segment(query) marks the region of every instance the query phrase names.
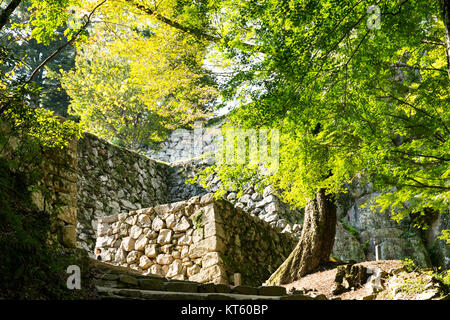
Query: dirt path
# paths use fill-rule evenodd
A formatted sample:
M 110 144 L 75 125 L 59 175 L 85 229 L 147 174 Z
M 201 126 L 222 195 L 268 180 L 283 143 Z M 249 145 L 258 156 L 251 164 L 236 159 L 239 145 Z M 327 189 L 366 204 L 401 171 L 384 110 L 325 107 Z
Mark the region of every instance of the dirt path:
M 290 290 L 313 290 L 317 294 L 325 294 L 329 299 L 338 297 L 344 300 L 359 299 L 371 293 L 366 288 L 362 288 L 335 296 L 331 292 L 333 288 L 336 272 L 336 268 L 320 271 L 319 271 L 304 277 L 297 281 L 284 285 L 289 293 Z M 368 261 L 355 264 L 357 265 L 361 265 L 365 267 L 378 267 L 385 271 L 387 271 L 392 268 L 396 268 L 401 267 L 401 261 L 395 260 L 382 260 L 378 261 Z

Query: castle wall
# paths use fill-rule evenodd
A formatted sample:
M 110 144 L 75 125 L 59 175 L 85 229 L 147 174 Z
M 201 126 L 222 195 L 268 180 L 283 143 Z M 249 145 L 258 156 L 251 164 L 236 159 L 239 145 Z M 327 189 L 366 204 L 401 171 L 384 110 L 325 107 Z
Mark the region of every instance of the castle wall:
M 144 273 L 159 275 L 170 279 L 187 280 L 198 282 L 231 283 L 234 273 L 242 273 L 242 284 L 255 285 L 263 283 L 267 278 L 286 258 L 295 246 L 297 239 L 289 234 L 281 234 L 267 223 L 236 208 L 225 200 L 215 201 L 210 193 L 200 197 L 194 197 L 188 200 L 110 216 L 99 219 L 98 226 L 96 248 L 100 248 L 102 260 L 117 265 L 131 268 Z

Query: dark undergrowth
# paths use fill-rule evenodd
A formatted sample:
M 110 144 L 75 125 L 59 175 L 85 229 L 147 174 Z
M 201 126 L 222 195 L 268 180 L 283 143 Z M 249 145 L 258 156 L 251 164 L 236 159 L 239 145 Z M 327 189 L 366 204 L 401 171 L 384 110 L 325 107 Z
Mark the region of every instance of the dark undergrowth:
M 47 212 L 40 211 L 32 204 L 28 176 L 11 169 L 11 163 L 0 157 L 0 299 L 91 299 L 96 297 L 95 286 L 91 283 L 89 259 L 81 250 L 65 250 L 57 244 L 51 244 L 53 217 Z M 78 265 L 81 270 L 81 290 L 69 290 L 66 285 L 67 279 L 70 275 L 66 273 L 68 265 Z

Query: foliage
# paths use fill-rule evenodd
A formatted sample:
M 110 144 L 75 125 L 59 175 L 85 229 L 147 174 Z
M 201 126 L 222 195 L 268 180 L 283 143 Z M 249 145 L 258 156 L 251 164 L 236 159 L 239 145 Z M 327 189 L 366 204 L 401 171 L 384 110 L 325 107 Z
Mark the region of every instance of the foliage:
M 408 272 L 413 272 L 418 270 L 419 268 L 411 258 L 404 258 L 402 264 L 402 265 L 407 271 Z
M 10 17 L 12 24 L 8 24 L 0 32 L 1 39 L 0 44 L 0 115 L 3 120 L 12 126 L 11 130 L 14 134 L 19 132 L 24 135 L 28 135 L 36 138 L 41 142 L 43 147 L 54 147 L 61 148 L 65 146 L 68 141 L 79 136 L 79 130 L 77 125 L 71 121 L 62 121 L 54 116 L 53 111 L 49 111 L 44 108 L 39 108 L 39 101 L 48 101 L 48 95 L 42 92 L 48 91 L 48 87 L 43 90 L 37 83 L 28 83 L 26 79 L 31 67 L 35 66 L 45 51 L 40 51 L 43 47 L 35 48 L 36 42 L 30 41 L 28 48 L 24 43 L 30 40 L 30 31 L 24 27 L 19 27 L 12 22 L 19 20 L 26 22 L 30 21 L 27 11 L 27 5 L 32 5 L 37 1 L 28 3 L 24 1 L 23 6 L 18 8 Z M 53 34 L 48 33 L 39 37 L 37 43 L 52 40 L 58 35 L 58 31 L 52 29 Z M 39 2 L 40 5 L 52 4 L 53 11 L 58 1 L 50 0 Z M 52 28 L 62 23 L 62 19 L 54 25 L 48 23 L 48 27 Z M 65 10 L 57 10 L 51 14 L 60 13 Z M 50 16 L 46 14 L 40 18 L 46 19 Z M 16 40 L 11 43 L 11 39 Z M 25 52 L 21 51 L 26 48 Z
M 447 244 L 450 244 L 450 230 L 443 230 L 441 235 L 437 237 L 440 238 L 438 239 L 445 240 Z
M 443 283 L 449 287 L 450 287 L 450 271 L 448 270 L 442 270 L 444 271 L 439 271 L 433 274 L 434 277 L 439 280 Z
M 68 40 L 63 35 L 63 31 L 66 26 L 63 26 L 52 32 L 58 33 L 60 39 L 56 39 L 51 41 L 46 45 L 32 37 L 34 28 L 30 25 L 31 15 L 29 10 L 31 6 L 25 2 L 15 10 L 14 14 L 10 17 L 10 27 L 4 28 L 0 31 L 0 44 L 7 50 L 10 58 L 1 65 L 0 68 L 4 74 L 11 74 L 13 79 L 17 81 L 25 81 L 33 70 L 47 57 L 51 55 L 56 48 L 60 46 Z M 53 111 L 62 116 L 67 117 L 67 109 L 69 102 L 69 98 L 58 81 L 49 78 L 46 71 L 43 67 L 36 75 L 34 79 L 35 83 L 41 88 L 40 95 L 36 97 L 36 101 L 32 101 L 35 106 L 40 106 Z M 61 68 L 67 70 L 73 67 L 75 54 L 73 45 L 64 50 L 45 66 L 51 70 L 55 70 Z
M 446 49 L 450 44 L 446 40 L 442 14 L 438 1 L 413 0 L 407 1 L 380 1 L 381 29 L 371 28 L 367 23 L 370 17 L 367 11 L 372 1 L 356 1 L 274 0 L 258 3 L 239 0 L 208 2 L 211 17 L 219 16 L 206 32 L 220 38 L 218 48 L 230 67 L 232 76 L 223 85 L 226 98 L 241 101 L 230 115 L 235 125 L 247 128 L 280 128 L 280 169 L 266 180 L 281 190 L 284 199 L 297 206 L 304 206 L 317 189 L 324 188 L 331 193 L 341 193 L 343 181 L 350 182 L 357 173 L 365 173 L 374 183 L 374 188 L 383 192 L 376 205 L 382 210 L 391 208 L 397 221 L 412 213 L 431 212 L 446 212 L 449 206 L 450 116 L 450 92 Z M 223 172 L 241 172 L 243 178 L 253 176 L 245 172 L 255 169 L 223 163 L 218 172 L 223 181 L 236 175 Z M 220 12 L 226 12 L 226 19 L 221 20 Z M 242 96 L 242 87 L 247 88 Z
M 30 97 L 36 94 L 36 89 L 28 85 L 23 88 L 13 88 L 13 91 L 10 95 L 7 90 L 0 92 L 0 101 L 2 122 L 8 123 L 11 127 L 12 134 L 19 134 L 23 136 L 28 136 L 36 138 L 44 148 L 64 148 L 70 140 L 80 137 L 79 128 L 77 124 L 71 121 L 64 121 L 54 115 L 53 111 L 49 111 L 44 109 L 32 107 L 26 100 L 26 95 Z M 2 141 L 2 148 L 8 141 Z
M 355 237 L 359 239 L 360 234 L 359 233 L 355 228 L 348 224 L 348 222 L 344 219 L 341 220 L 341 221 L 345 230 Z

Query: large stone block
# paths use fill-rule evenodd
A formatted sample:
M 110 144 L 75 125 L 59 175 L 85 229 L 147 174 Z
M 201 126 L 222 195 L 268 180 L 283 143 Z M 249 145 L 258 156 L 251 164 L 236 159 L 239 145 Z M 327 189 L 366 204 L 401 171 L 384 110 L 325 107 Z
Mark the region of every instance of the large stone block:
M 202 268 L 199 273 L 193 275 L 189 277 L 189 281 L 199 282 L 203 283 L 212 281 L 217 278 L 222 277 L 226 277 L 226 272 L 225 268 L 221 265 L 216 265 L 206 268 Z
M 148 242 L 148 237 L 143 234 L 142 233 L 136 241 L 135 244 L 135 250 L 142 251 L 144 251 L 146 246 Z
M 162 244 L 167 244 L 171 243 L 173 232 L 172 230 L 168 229 L 162 229 L 159 233 L 157 240 L 157 243 Z
M 76 225 L 77 221 L 77 208 L 76 206 L 64 205 L 65 206 L 61 206 L 58 210 L 58 219 L 59 219 L 67 223 L 67 224 Z M 73 194 L 76 194 L 76 190 L 74 190 Z
M 147 269 L 149 267 L 153 264 L 151 260 L 145 255 L 144 255 L 140 257 L 139 262 L 139 267 L 143 269 Z
M 150 258 L 156 258 L 158 252 L 157 249 L 157 245 L 155 244 L 147 244 L 145 248 L 145 255 L 149 257 Z
M 103 237 L 98 237 L 96 243 L 96 247 L 99 248 L 105 247 L 109 247 L 111 246 L 114 239 L 114 236 L 101 236 Z
M 165 228 L 166 224 L 161 218 L 157 216 L 153 221 L 152 224 L 152 230 L 153 230 L 158 232 L 164 228 Z
M 222 258 L 221 258 L 219 253 L 217 252 L 209 252 L 202 257 L 202 266 L 203 268 L 207 268 L 214 265 L 219 264 L 223 264 Z
M 363 249 L 359 241 L 343 227 L 342 223 L 338 222 L 336 226 L 336 232 L 334 245 L 332 253 L 334 257 L 340 260 L 344 261 L 348 261 L 353 260 L 357 262 L 364 261 L 365 259 L 365 254 Z
M 61 239 L 64 246 L 68 248 L 75 248 L 76 246 L 76 229 L 74 225 L 65 225 L 62 229 L 61 231 L 62 235 Z
M 223 223 L 223 221 L 218 209 L 215 203 L 210 203 L 202 208 L 203 212 L 202 220 L 204 224 L 211 222 L 214 222 Z
M 207 253 L 216 251 L 219 252 L 224 252 L 225 250 L 225 246 L 223 242 L 220 238 L 213 236 L 195 243 L 190 246 L 189 255 L 190 258 L 197 258 L 202 257 Z
M 156 262 L 161 265 L 167 265 L 171 264 L 174 259 L 172 255 L 168 254 L 159 254 L 156 258 Z
M 224 229 L 222 224 L 215 222 L 210 222 L 204 225 L 204 237 L 207 238 L 213 236 L 217 236 L 223 238 L 221 239 L 226 239 L 226 237 Z
M 170 210 L 169 204 L 165 204 L 163 205 L 159 205 L 154 207 L 154 209 L 158 216 L 163 219 L 166 219 L 169 214 L 169 210 Z
M 172 278 L 182 273 L 182 265 L 181 260 L 177 259 L 170 264 L 169 269 L 166 275 L 167 278 Z
M 121 244 L 121 248 L 125 250 L 126 251 L 130 251 L 134 250 L 135 240 L 130 237 L 124 237 Z
M 184 216 L 183 216 L 178 223 L 174 226 L 173 230 L 176 232 L 184 232 L 188 230 L 191 225 L 187 218 Z

